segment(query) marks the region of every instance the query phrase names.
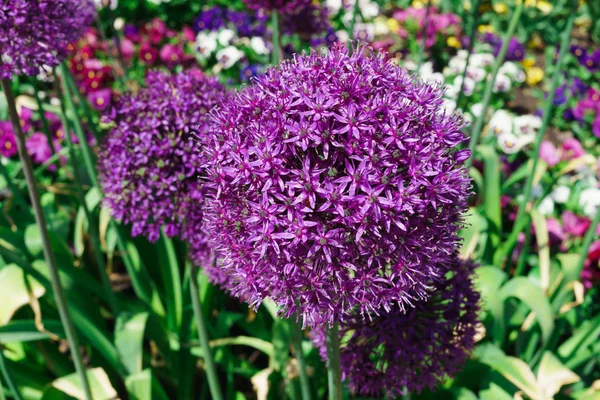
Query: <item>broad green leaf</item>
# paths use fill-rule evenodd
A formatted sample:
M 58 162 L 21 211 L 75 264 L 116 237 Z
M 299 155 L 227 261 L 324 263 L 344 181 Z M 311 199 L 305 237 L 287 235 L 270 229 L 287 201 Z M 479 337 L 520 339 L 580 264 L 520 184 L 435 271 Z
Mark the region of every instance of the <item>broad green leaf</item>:
M 540 392 L 545 399 L 553 399 L 555 394 L 559 392 L 562 386 L 571 384 L 579 381 L 580 377 L 562 364 L 551 352 L 546 351 L 541 359 L 537 375 L 538 385 Z
M 57 320 L 47 320 L 43 321 L 43 327 L 48 332 L 40 332 L 37 328 L 34 320 L 17 320 L 0 327 L 0 343 L 21 342 L 25 342 L 50 339 L 50 333 L 64 338 L 64 331 L 61 322 Z
M 30 299 L 24 276 L 23 270 L 14 264 L 10 264 L 3 267 L 0 271 L 0 325 L 4 325 L 8 323 L 16 311 L 23 306 L 29 303 Z M 45 293 L 45 289 L 40 283 L 33 279 L 29 279 L 32 294 L 35 298 L 39 298 Z
M 576 328 L 575 333 L 558 348 L 558 354 L 563 360 L 567 361 L 572 358 L 578 352 L 586 349 L 597 340 L 600 335 L 600 316 L 596 316 L 594 319 L 582 322 L 580 326 Z
M 143 346 L 144 334 L 148 317 L 148 313 L 138 313 L 134 314 L 123 312 L 117 318 L 115 330 L 115 337 L 114 341 L 121 361 L 129 375 L 142 371 Z
M 576 271 L 577 262 L 579 258 L 579 254 L 573 253 L 564 253 L 556 255 L 556 257 L 560 264 L 564 272 L 567 283 L 568 282 L 574 281 L 579 279 L 581 271 Z
M 224 338 L 212 340 L 209 342 L 211 348 L 214 348 L 224 346 L 229 346 L 233 345 L 246 346 L 253 348 L 262 352 L 268 356 L 273 358 L 275 350 L 273 344 L 258 338 L 246 336 L 236 336 L 238 337 Z M 202 352 L 200 347 L 194 347 L 191 353 L 198 357 L 202 357 Z
M 478 258 L 477 255 L 480 251 L 479 247 L 481 243 L 485 243 L 487 239 L 488 223 L 487 219 L 478 213 L 478 212 L 475 208 L 471 208 L 465 216 L 465 227 L 459 231 L 459 236 L 464 240 L 460 250 L 460 254 L 462 258 Z
M 489 386 L 479 392 L 479 398 L 482 400 L 514 400 L 514 398 L 501 387 L 495 383 L 491 382 Z
M 130 400 L 168 400 L 168 397 L 158 381 L 154 377 L 152 372 L 149 368 L 129 376 L 125 379 L 125 384 Z
M 105 371 L 101 368 L 95 368 L 87 370 L 87 374 L 92 394 L 94 400 L 111 400 L 117 397 L 117 393 L 110 381 Z M 57 390 L 77 399 L 84 399 L 85 397 L 80 381 L 79 376 L 74 373 L 55 380 L 49 389 L 44 393 L 43 400 L 58 399 L 56 392 Z
M 491 344 L 483 344 L 475 352 L 476 356 L 478 357 L 479 361 L 489 366 L 504 376 L 508 380 L 532 398 L 537 398 L 538 392 L 536 378 L 528 365 L 523 361 L 515 357 L 508 356 L 499 348 L 495 345 Z
M 544 343 L 548 340 L 554 328 L 554 323 L 552 310 L 549 302 L 547 298 L 540 287 L 534 284 L 528 279 L 524 277 L 515 277 L 507 282 L 500 290 L 499 297 L 504 300 L 510 297 L 516 297 L 524 303 L 533 311 L 542 331 L 542 336 Z
M 475 284 L 481 295 L 484 313 L 490 313 L 494 322 L 493 328 L 491 332 L 496 341 L 501 342 L 504 335 L 504 305 L 502 299 L 498 296 L 498 292 L 501 286 L 507 278 L 507 274 L 500 269 L 494 266 L 479 267 L 475 271 L 476 277 Z M 485 318 L 484 314 L 481 319 Z
M 453 388 L 451 391 L 454 397 L 454 399 L 459 400 L 478 400 L 478 397 L 470 390 L 464 387 L 459 387 L 461 388 Z

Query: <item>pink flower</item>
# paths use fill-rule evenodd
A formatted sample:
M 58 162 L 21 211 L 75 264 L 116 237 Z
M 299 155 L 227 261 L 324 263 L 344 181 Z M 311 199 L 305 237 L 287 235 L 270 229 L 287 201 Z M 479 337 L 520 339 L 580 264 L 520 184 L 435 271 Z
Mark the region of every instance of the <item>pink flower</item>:
M 541 143 L 540 152 L 540 158 L 544 161 L 551 167 L 556 165 L 560 161 L 560 157 L 557 148 L 550 142 L 545 140 Z
M 94 109 L 99 110 L 104 110 L 110 106 L 112 94 L 111 89 L 103 89 L 92 92 L 90 92 L 87 96 L 89 102 Z
M 144 43 L 140 46 L 139 55 L 140 59 L 144 64 L 149 65 L 153 65 L 155 62 L 158 56 L 158 51 L 152 47 L 148 42 Z
M 10 158 L 17 154 L 17 150 L 16 141 L 11 123 L 7 121 L 0 121 L 0 155 L 5 157 Z
M 558 220 L 554 218 L 547 218 L 546 222 L 549 235 L 550 245 L 553 246 L 560 246 L 564 240 L 565 237 L 563 229 Z
M 565 140 L 562 144 L 562 153 L 561 160 L 566 161 L 564 160 L 569 160 L 577 158 L 582 156 L 586 154 L 586 153 L 581 144 L 576 138 L 570 138 Z
M 161 49 L 159 55 L 162 62 L 166 65 L 170 67 L 176 66 L 180 63 L 182 59 L 183 53 L 182 49 L 177 46 L 170 44 L 165 44 Z
M 581 279 L 586 289 L 590 289 L 594 284 L 600 281 L 600 241 L 594 241 L 591 245 L 588 251 L 588 255 L 585 261 L 584 268 L 581 274 Z
M 52 153 L 47 137 L 43 133 L 35 132 L 26 140 L 26 148 L 33 161 L 38 164 L 41 164 L 45 162 L 51 157 Z M 52 170 L 52 166 L 48 169 Z
M 586 232 L 589 228 L 591 224 L 591 222 L 587 217 L 583 216 L 579 216 L 575 214 L 570 211 L 565 211 L 562 215 L 562 219 L 564 232 L 575 237 L 583 237 Z
M 125 60 L 128 60 L 132 58 L 135 52 L 134 43 L 130 40 L 126 38 L 124 38 L 120 41 L 120 45 L 121 53 Z

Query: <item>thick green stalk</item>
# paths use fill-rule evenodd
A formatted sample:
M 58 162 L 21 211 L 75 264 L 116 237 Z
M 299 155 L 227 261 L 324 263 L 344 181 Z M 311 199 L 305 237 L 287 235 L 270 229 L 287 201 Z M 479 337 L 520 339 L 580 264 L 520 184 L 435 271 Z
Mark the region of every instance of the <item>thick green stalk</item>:
M 461 103 L 464 97 L 464 92 L 463 94 L 465 80 L 467 75 L 468 68 L 473 50 L 475 41 L 476 40 L 475 36 L 479 19 L 479 9 L 481 0 L 475 0 L 472 10 L 472 24 L 470 28 L 469 37 L 469 43 L 467 51 L 468 51 L 464 69 L 462 73 L 462 78 L 461 85 L 458 96 L 456 101 L 456 105 L 457 109 L 462 109 Z
M 3 353 L 3 347 L 0 342 L 0 368 L 3 378 L 11 392 L 12 396 L 15 400 L 24 400 L 17 386 L 14 381 L 10 372 L 7 365 L 5 357 Z M 2 386 L 0 383 L 0 392 L 2 392 Z M 3 392 L 1 397 L 0 398 L 3 398 Z
M 64 61 L 60 66 L 61 79 L 66 105 L 69 111 L 73 112 L 73 121 L 75 133 L 80 143 L 82 151 L 82 157 L 88 174 L 93 186 L 97 186 L 97 180 L 92 154 L 88 144 L 87 138 L 85 136 L 81 122 L 77 114 L 77 109 L 73 100 L 73 97 L 69 87 L 68 81 L 69 71 Z
M 311 397 L 310 381 L 308 377 L 302 344 L 303 337 L 302 324 L 300 320 L 296 321 L 292 321 L 295 335 L 294 336 L 294 343 L 296 358 L 298 361 L 298 365 L 302 398 L 304 400 L 311 400 L 312 396 Z
M 71 319 L 66 298 L 60 279 L 48 232 L 45 218 L 33 172 L 32 163 L 25 146 L 25 138 L 21 128 L 19 116 L 16 107 L 10 81 L 3 79 L 2 86 L 7 101 L 10 117 L 14 128 L 18 151 L 28 188 L 35 217 L 40 233 L 44 256 L 49 269 L 52 287 L 56 303 L 69 345 L 74 364 L 87 400 L 92 400 L 91 391 L 81 353 L 79 347 L 79 343 L 75 329 Z
M 89 231 L 92 242 L 94 256 L 102 283 L 112 310 L 115 315 L 119 314 L 119 309 L 116 297 L 106 270 L 106 264 L 101 251 L 102 248 L 99 236 L 99 228 L 96 220 L 88 208 L 79 174 L 77 173 L 76 152 L 75 147 L 72 141 L 70 133 L 70 128 L 60 93 L 60 90 L 58 90 L 62 113 L 61 120 L 69 152 L 69 157 L 75 178 L 77 195 L 88 221 Z
M 427 0 L 426 12 L 423 25 L 421 29 L 421 35 L 422 43 L 419 49 L 417 64 L 417 71 L 419 71 L 423 63 L 424 59 L 424 55 L 427 42 L 427 29 L 429 22 L 432 0 Z M 357 5 L 359 0 L 356 0 Z
M 532 158 L 532 167 L 525 184 L 523 198 L 520 204 L 512 231 L 510 237 L 517 237 L 525 225 L 521 221 L 527 218 L 527 209 L 531 196 L 533 181 L 537 167 L 541 145 L 546 130 L 550 122 L 555 94 L 562 72 L 562 66 L 564 62 L 571 36 L 571 32 L 577 11 L 577 6 L 573 6 L 571 13 L 567 22 L 566 30 L 563 33 L 561 41 L 559 54 L 552 79 L 551 86 L 549 90 L 543 110 L 542 125 L 536 135 L 534 146 L 534 152 Z M 496 265 L 500 265 L 511 250 L 506 244 L 500 250 L 494 261 Z
M 477 119 L 475 124 L 472 130 L 469 145 L 472 155 L 466 162 L 467 169 L 470 167 L 475 157 L 474 151 L 479 141 L 479 138 L 485 122 L 487 120 L 486 115 L 492 96 L 494 84 L 496 80 L 501 66 L 503 65 L 510 41 L 515 31 L 524 8 L 524 1 L 521 1 L 513 13 L 510 22 L 509 27 L 503 38 L 503 43 L 499 53 L 494 62 L 490 75 L 491 79 L 488 79 L 482 102 L 482 108 L 481 113 Z
M 280 29 L 279 14 L 277 10 L 272 10 L 272 44 L 273 48 L 272 55 L 271 64 L 275 66 L 278 65 L 281 60 L 281 48 Z
M 339 336 L 339 331 L 338 324 L 334 323 L 332 327 L 326 328 L 326 346 L 328 362 L 327 368 L 328 376 L 329 400 L 342 400 L 341 374 L 340 361 Z
M 584 264 L 588 254 L 589 248 L 593 240 L 596 235 L 596 231 L 598 226 L 600 222 L 600 207 L 598 207 L 594 218 L 591 225 L 586 234 L 580 250 L 579 255 L 576 271 L 582 272 Z
M 190 273 L 191 271 L 190 284 L 191 298 L 196 326 L 197 327 L 199 339 L 203 354 L 207 377 L 211 394 L 213 400 L 223 400 L 223 397 L 215 365 L 209 343 L 207 330 L 199 294 L 198 279 L 198 268 L 189 262 Z

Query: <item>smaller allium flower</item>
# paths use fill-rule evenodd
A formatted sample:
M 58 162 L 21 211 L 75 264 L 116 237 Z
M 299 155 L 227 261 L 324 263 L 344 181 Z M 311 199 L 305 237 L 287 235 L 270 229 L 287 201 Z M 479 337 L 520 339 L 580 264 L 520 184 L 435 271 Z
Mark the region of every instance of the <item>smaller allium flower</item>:
M 93 22 L 96 14 L 94 0 L 0 0 L 0 50 L 2 54 L 0 65 L 0 79 L 11 79 L 13 75 L 37 75 L 46 66 L 51 68 L 59 64 L 63 59 L 67 57 L 69 45 L 79 39 Z
M 474 348 L 478 321 L 477 316 L 480 306 L 480 297 L 473 284 L 473 263 L 458 261 L 451 277 L 437 285 L 427 301 L 418 303 L 405 313 L 398 311 L 391 312 L 383 311 L 371 319 L 355 318 L 342 323 L 340 327 L 340 358 L 343 377 L 352 391 L 360 395 L 381 396 L 386 394 L 390 397 L 400 396 L 405 390 L 419 392 L 426 388 L 432 389 L 441 381 L 458 373 Z M 324 329 L 313 330 L 313 340 L 323 358 L 327 359 Z
M 234 293 L 257 307 L 266 296 L 272 298 L 286 317 L 299 312 L 308 326 L 337 321 L 352 313 L 401 308 L 426 297 L 430 282 L 443 278 L 459 241 L 457 233 L 470 191 L 470 183 L 463 165 L 471 152 L 454 150 L 464 139 L 460 117 L 444 112 L 442 93 L 438 86 L 431 86 L 415 80 L 407 71 L 385 60 L 384 56 L 359 45 L 352 54 L 339 45 L 324 54 L 319 52 L 298 56 L 259 76 L 252 85 L 227 98 L 211 114 L 211 131 L 206 179 L 212 197 L 206 210 L 211 245 L 222 258 L 222 266 L 235 283 Z
M 101 183 L 105 193 L 105 201 L 116 219 L 132 225 L 132 235 L 145 235 L 151 241 L 157 240 L 163 227 L 168 236 L 180 235 L 185 241 L 193 233 L 185 227 L 186 219 L 196 228 L 198 224 L 197 219 L 202 217 L 202 191 L 198 178 L 203 160 L 200 148 L 196 147 L 190 138 L 193 133 L 200 138 L 205 134 L 209 111 L 224 94 L 224 89 L 215 79 L 186 73 L 171 76 L 152 71 L 147 78 L 148 88 L 142 89 L 137 95 L 127 94 L 119 99 L 106 119 L 115 125 L 108 136 L 100 158 Z M 196 235 L 201 233 L 199 229 L 195 229 Z
M 269 11 L 277 11 L 284 14 L 295 14 L 299 12 L 304 8 L 311 4 L 312 0 L 243 0 L 247 7 L 253 10 L 265 9 Z

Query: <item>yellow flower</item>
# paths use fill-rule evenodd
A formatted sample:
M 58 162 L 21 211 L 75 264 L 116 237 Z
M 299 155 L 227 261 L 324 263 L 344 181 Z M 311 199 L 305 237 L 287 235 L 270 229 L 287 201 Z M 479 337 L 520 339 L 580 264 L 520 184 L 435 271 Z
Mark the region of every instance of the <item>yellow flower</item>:
M 549 2 L 544 0 L 539 0 L 537 3 L 537 7 L 544 15 L 548 15 L 552 10 L 553 9 L 553 5 Z
M 494 29 L 493 26 L 488 24 L 489 25 L 479 25 L 478 28 L 478 32 L 483 33 L 494 33 Z
M 535 59 L 533 58 L 526 58 L 522 60 L 521 63 L 526 70 L 529 68 L 533 67 L 535 64 Z
M 498 14 L 503 14 L 507 13 L 508 9 L 508 7 L 503 3 L 495 3 L 493 6 L 494 11 Z
M 526 70 L 526 81 L 528 85 L 533 86 L 537 84 L 543 80 L 544 76 L 544 72 L 542 68 L 535 66 L 534 66 L 527 69 Z
M 472 6 L 469 0 L 466 0 L 464 3 L 464 10 L 469 11 L 470 11 Z
M 413 7 L 419 9 L 428 7 L 427 6 L 427 0 L 413 0 L 412 5 Z M 436 6 L 439 4 L 439 0 L 428 0 L 431 1 L 431 5 Z
M 395 19 L 393 18 L 389 18 L 387 21 L 387 25 L 390 31 L 396 33 L 397 33 L 400 27 L 399 22 Z
M 457 49 L 461 47 L 460 42 L 453 36 L 449 36 L 447 39 L 447 45 L 454 48 L 458 48 Z

